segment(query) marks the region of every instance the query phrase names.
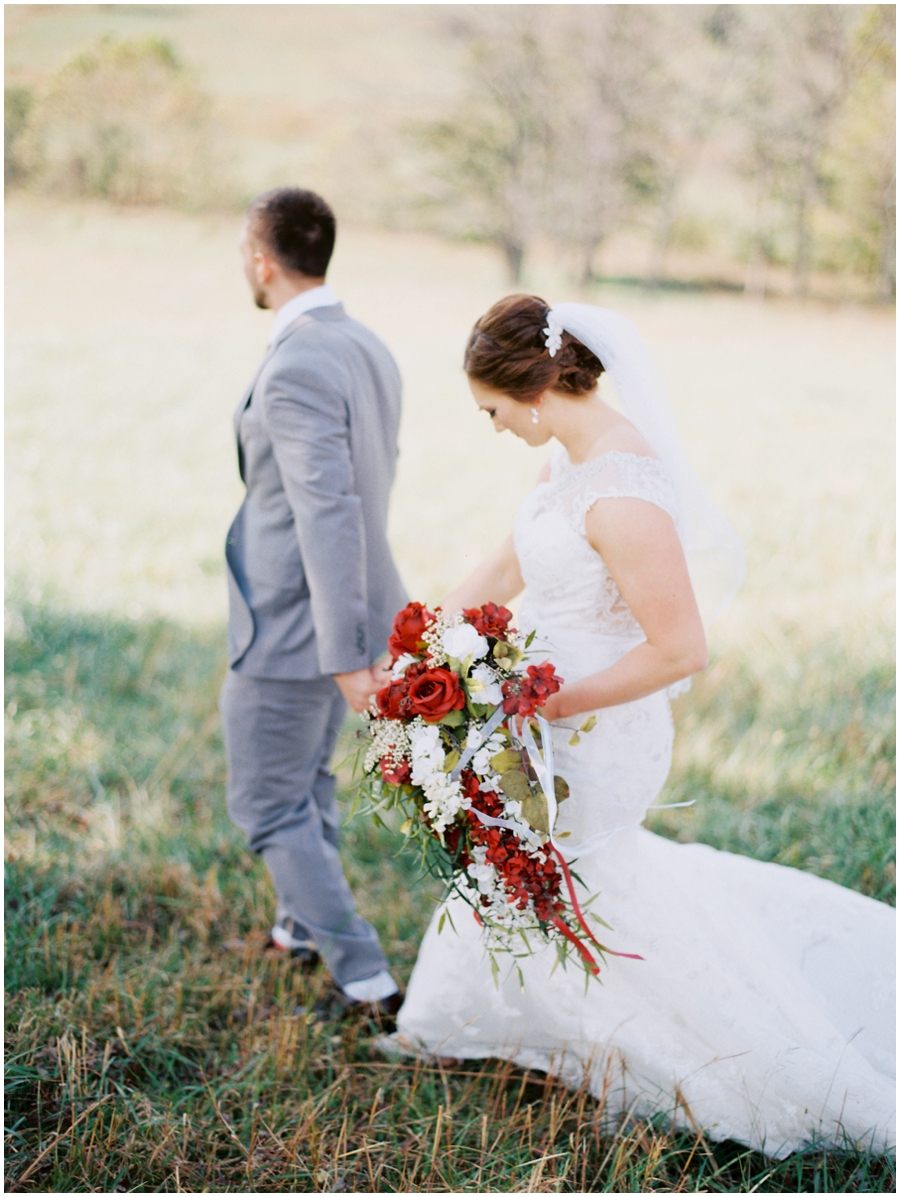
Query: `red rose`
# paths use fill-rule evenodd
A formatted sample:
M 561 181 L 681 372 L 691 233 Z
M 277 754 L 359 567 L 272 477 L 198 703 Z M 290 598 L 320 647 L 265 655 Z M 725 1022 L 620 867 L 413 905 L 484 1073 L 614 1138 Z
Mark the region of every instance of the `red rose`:
M 498 639 L 505 639 L 509 631 L 509 625 L 512 618 L 512 612 L 507 609 L 492 602 L 488 602 L 480 608 L 467 609 L 463 611 L 464 617 L 480 634 Z
M 411 602 L 395 616 L 392 632 L 388 640 L 388 648 L 395 660 L 405 653 L 414 655 L 418 653 L 424 630 L 435 618 L 421 603 Z
M 408 699 L 409 685 L 405 678 L 400 678 L 392 681 L 376 693 L 375 697 L 378 710 L 383 717 L 396 720 L 409 716 L 409 703 Z
M 450 711 L 462 709 L 465 705 L 465 696 L 455 672 L 441 668 L 432 668 L 419 673 L 409 685 L 409 704 L 411 712 L 415 715 L 420 715 L 426 722 L 433 723 L 439 722 Z
M 389 784 L 398 785 L 408 783 L 411 779 L 411 773 L 409 764 L 405 759 L 398 765 L 393 765 L 389 757 L 385 756 L 379 761 L 383 780 Z

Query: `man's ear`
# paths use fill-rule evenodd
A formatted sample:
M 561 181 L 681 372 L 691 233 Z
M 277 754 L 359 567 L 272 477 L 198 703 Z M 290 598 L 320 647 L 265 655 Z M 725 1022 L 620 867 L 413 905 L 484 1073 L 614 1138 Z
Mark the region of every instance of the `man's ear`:
M 263 251 L 257 251 L 253 256 L 254 263 L 257 282 L 263 286 L 269 283 L 274 273 L 274 263 L 272 257 Z

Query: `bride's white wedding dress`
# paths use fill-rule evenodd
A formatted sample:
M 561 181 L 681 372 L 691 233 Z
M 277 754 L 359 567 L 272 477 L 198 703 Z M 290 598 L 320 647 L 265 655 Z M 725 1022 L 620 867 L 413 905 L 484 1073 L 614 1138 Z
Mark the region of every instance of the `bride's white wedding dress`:
M 398 1036 L 438 1055 L 466 1058 L 503 1057 L 579 1084 L 585 1079 L 611 1112 L 669 1113 L 680 1126 L 704 1127 L 714 1139 L 735 1139 L 779 1158 L 815 1139 L 860 1141 L 879 1149 L 893 1147 L 894 909 L 801 871 L 660 837 L 639 826 L 668 775 L 673 735 L 668 696 L 664 692 L 597 712 L 597 726 L 571 748 L 571 728 L 554 726 L 555 768 L 571 785 L 571 798 L 561 805 L 557 831 L 571 834 L 562 844 L 592 843 L 575 867 L 590 893 L 600 892 L 593 908 L 615 928 L 601 937 L 613 949 L 642 955 L 642 961 L 609 957 L 586 991 L 583 971 L 554 967 L 555 948 L 543 946 L 521 962 L 524 992 L 512 966 L 496 986 L 471 909 L 456 898 L 439 934 L 437 912 L 424 939 L 398 1021 Z M 645 638 L 600 558 L 584 537 L 585 514 L 600 497 L 636 497 L 656 504 L 675 517 L 675 491 L 659 461 L 616 451 L 576 466 L 558 451 L 549 481 L 537 487 L 517 514 L 513 535 L 526 588 L 521 626 L 534 627 L 561 675 L 570 682 L 608 666 Z

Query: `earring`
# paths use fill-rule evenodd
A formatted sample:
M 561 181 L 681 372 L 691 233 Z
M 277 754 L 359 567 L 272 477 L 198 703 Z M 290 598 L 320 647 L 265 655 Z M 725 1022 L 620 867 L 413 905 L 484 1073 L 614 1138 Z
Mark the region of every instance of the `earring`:
M 531 407 L 531 422 L 535 425 L 539 423 L 539 413 L 536 407 Z

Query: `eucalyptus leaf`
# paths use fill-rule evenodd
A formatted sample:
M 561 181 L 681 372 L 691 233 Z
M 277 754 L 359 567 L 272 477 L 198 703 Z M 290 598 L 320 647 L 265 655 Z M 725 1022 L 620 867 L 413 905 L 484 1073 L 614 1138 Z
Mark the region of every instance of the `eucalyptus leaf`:
M 447 754 L 443 767 L 443 771 L 446 773 L 451 773 L 460 760 L 460 752 L 453 750 Z
M 570 795 L 570 788 L 565 779 L 558 775 L 554 775 L 554 791 L 556 800 L 558 804 L 567 799 Z
M 503 774 L 511 770 L 517 770 L 520 768 L 522 761 L 521 753 L 511 749 L 505 749 L 493 756 L 490 760 L 491 767 L 498 773 Z
M 580 732 L 587 733 L 594 729 L 597 723 L 596 715 L 591 714 L 580 726 L 579 729 Z
M 568 741 L 569 746 L 577 746 L 580 742 L 581 738 L 577 730 L 575 731 Z
M 548 806 L 546 798 L 540 789 L 536 793 L 529 793 L 527 798 L 521 800 L 522 815 L 532 828 L 544 835 L 549 835 L 550 831 Z
M 503 773 L 500 779 L 500 788 L 507 797 L 515 801 L 522 803 L 531 796 L 531 788 L 525 775 L 515 768 Z

